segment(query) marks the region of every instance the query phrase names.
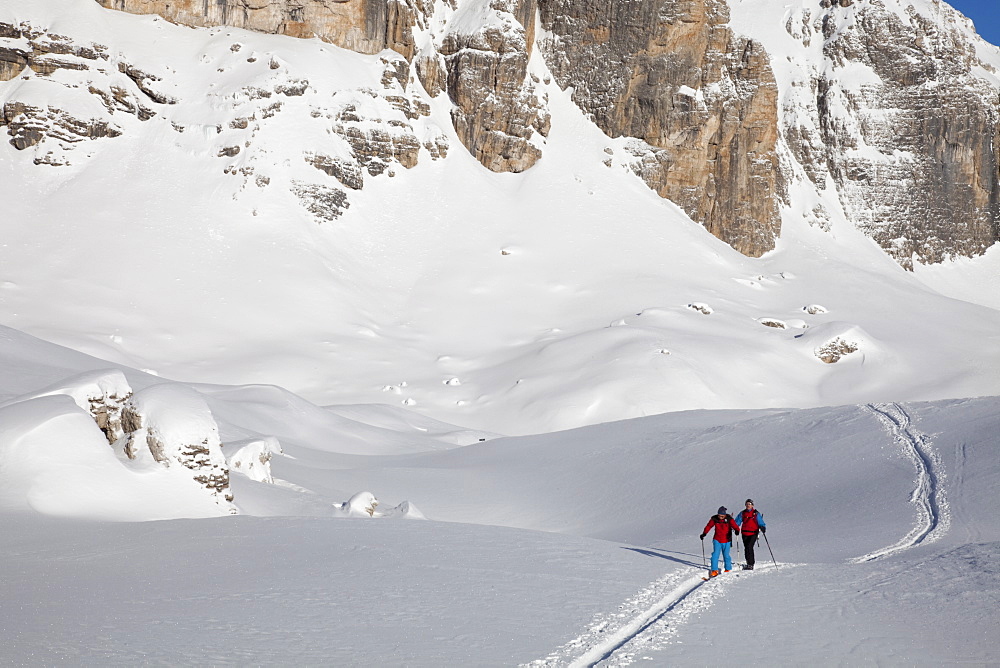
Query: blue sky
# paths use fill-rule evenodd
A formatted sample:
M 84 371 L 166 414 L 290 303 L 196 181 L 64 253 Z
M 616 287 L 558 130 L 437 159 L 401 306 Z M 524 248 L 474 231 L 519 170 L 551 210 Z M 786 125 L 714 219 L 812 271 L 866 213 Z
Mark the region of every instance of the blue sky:
M 951 5 L 973 20 L 976 26 L 977 32 L 988 41 L 1000 46 L 1000 0 L 945 0 Z

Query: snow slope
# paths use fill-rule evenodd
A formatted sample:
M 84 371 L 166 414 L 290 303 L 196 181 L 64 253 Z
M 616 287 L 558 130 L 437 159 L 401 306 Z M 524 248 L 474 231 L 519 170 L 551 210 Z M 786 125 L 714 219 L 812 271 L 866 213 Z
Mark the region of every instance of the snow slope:
M 106 45 L 108 72 L 67 70 L 0 83 L 0 100 L 28 99 L 84 115 L 102 113 L 82 91 L 89 85 L 125 85 L 117 61 L 153 72 L 176 103 L 157 106 L 153 119 L 114 114 L 122 136 L 83 141 L 54 155 L 70 165 L 35 165 L 51 145 L 32 153 L 0 148 L 0 522 L 0 597 L 0 662 L 16 665 L 627 665 L 641 660 L 656 665 L 992 665 L 998 617 L 1000 316 L 994 290 L 996 255 L 905 273 L 856 230 L 835 224 L 829 233 L 789 217 L 777 250 L 756 261 L 735 254 L 621 168 L 621 146 L 597 132 L 554 87 L 547 90 L 554 123 L 540 162 L 525 174 L 488 174 L 459 146 L 441 100 L 415 126 L 422 136 L 448 136 L 449 156 L 366 179 L 340 217 L 318 222 L 292 194 L 293 182 L 326 178 L 302 159 L 303 151 L 341 151 L 322 119 L 348 103 L 391 114 L 362 88 L 379 86 L 385 63 L 320 44 L 229 30 L 194 30 L 102 10 L 87 0 L 0 2 L 0 22 L 32 22 L 79 41 Z M 192 408 L 160 415 L 177 434 L 217 434 L 229 472 L 235 517 L 180 466 L 130 457 L 94 420 L 123 396 L 181 397 Z M 758 569 L 703 582 L 702 526 L 721 503 L 736 511 L 749 495 L 766 516 L 768 545 L 758 546 Z M 273 90 L 309 81 L 270 119 L 244 89 Z M 245 135 L 228 124 L 253 113 L 263 122 Z M 816 354 L 838 340 L 839 361 L 826 365 Z M 251 167 L 272 180 L 265 188 L 239 171 Z
M 5 329 L 0 354 L 7 368 L 0 447 L 0 522 L 5 532 L 0 634 L 5 662 L 50 665 L 134 664 L 547 665 L 711 664 L 730 658 L 738 635 L 742 660 L 752 665 L 943 665 L 991 663 L 1000 592 L 993 555 L 1000 543 L 996 489 L 1000 476 L 996 439 L 1000 400 L 991 398 L 801 409 L 679 412 L 529 437 L 497 438 L 456 447 L 446 429 L 374 407 L 319 409 L 277 388 L 199 387 L 227 444 L 281 437 L 271 485 L 231 472 L 238 516 L 138 523 L 119 520 L 182 516 L 181 485 L 129 485 L 129 462 L 115 456 L 88 415 L 65 395 L 34 398 L 41 378 L 64 368 L 67 379 L 78 373 L 85 357 Z M 758 546 L 758 569 L 706 582 L 697 534 L 720 503 L 736 511 L 746 496 L 753 496 L 768 523 L 768 544 Z M 371 490 L 389 512 L 345 518 L 346 499 L 373 499 L 358 490 Z M 60 484 L 42 485 L 42 474 L 61 474 Z M 118 499 L 94 511 L 92 499 Z
M 552 83 L 546 90 L 553 119 L 541 162 L 523 174 L 490 174 L 463 149 L 451 128 L 447 100 L 427 98 L 431 115 L 411 121 L 415 134 L 448 137 L 448 158 L 434 159 L 422 148 L 417 166 L 366 177 L 339 218 L 317 221 L 292 192 L 330 179 L 302 156 L 341 156 L 346 147 L 329 119 L 352 106 L 362 129 L 409 121 L 368 90 L 380 90 L 387 55 L 361 56 L 318 42 L 223 29 L 197 30 L 102 9 L 90 1 L 0 3 L 0 19 L 44 28 L 82 44 L 103 44 L 110 60 L 84 71 L 61 69 L 47 77 L 25 74 L 0 85 L 0 97 L 66 109 L 83 118 L 101 114 L 86 87 L 135 86 L 114 64 L 122 62 L 158 77 L 154 87 L 177 102 L 158 105 L 134 91 L 157 115 L 145 121 L 121 112 L 108 117 L 123 133 L 53 149 L 54 139 L 22 152 L 5 145 L 0 163 L 0 196 L 6 204 L 0 253 L 0 323 L 112 361 L 179 380 L 228 384 L 275 383 L 319 404 L 399 404 L 445 422 L 506 434 L 536 433 L 673 410 L 810 406 L 888 399 L 924 400 L 998 393 L 1000 315 L 988 283 L 995 254 L 950 268 L 905 273 L 865 237 L 845 224 L 826 232 L 790 215 L 777 250 L 760 259 L 743 258 L 654 194 L 625 167 L 624 142 L 603 136 Z M 857 350 L 836 364 L 823 364 L 815 352 L 842 339 Z M 71 163 L 64 166 L 34 165 L 51 149 Z M 535 58 L 532 71 L 546 81 L 544 63 Z M 423 99 L 417 81 L 404 94 Z

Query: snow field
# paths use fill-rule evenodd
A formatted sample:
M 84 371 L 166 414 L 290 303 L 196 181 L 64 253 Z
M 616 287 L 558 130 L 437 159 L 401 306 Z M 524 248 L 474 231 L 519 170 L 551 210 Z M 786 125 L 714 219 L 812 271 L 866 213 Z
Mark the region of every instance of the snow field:
M 1 610 L 5 660 L 46 665 L 148 663 L 192 664 L 407 665 L 512 665 L 547 651 L 554 637 L 656 576 L 657 565 L 641 555 L 624 552 L 612 543 L 490 527 L 431 522 L 237 517 L 225 521 L 98 524 L 92 525 L 5 516 L 1 521 L 11 539 L 1 549 L 9 574 L 0 585 L 5 600 L 19 603 Z
M 632 665 L 918 665 L 993 664 L 998 618 L 1000 335 L 995 289 L 997 254 L 904 272 L 851 225 L 829 192 L 792 193 L 803 209 L 785 211 L 779 247 L 759 260 L 738 256 L 628 171 L 626 139 L 605 137 L 555 85 L 544 85 L 554 122 L 539 163 L 526 174 L 489 174 L 458 144 L 445 98 L 428 101 L 432 115 L 411 120 L 377 94 L 389 54 L 363 57 L 319 43 L 225 29 L 197 30 L 101 9 L 90 0 L 0 2 L 0 21 L 32 23 L 85 44 L 106 44 L 107 63 L 0 83 L 0 103 L 16 99 L 112 122 L 122 136 L 6 153 L 0 161 L 0 323 L 0 562 L 0 661 L 25 665 Z M 212 438 L 230 471 L 235 518 L 179 467 L 121 457 L 88 412 L 92 398 L 134 389 L 137 405 L 164 409 L 158 433 Z M 319 220 L 294 195 L 298 187 L 336 185 L 305 158 L 349 155 L 331 125 L 352 105 L 362 130 L 412 120 L 419 139 L 447 138 L 448 158 L 434 160 L 423 147 L 416 167 L 363 176 L 342 214 Z M 737 512 L 749 495 L 765 515 L 778 569 L 758 546 L 758 570 L 704 582 L 698 532 L 719 504 Z M 805 48 L 769 16 L 800 19 L 807 2 L 733 1 L 733 23 L 751 28 L 775 54 L 781 89 L 805 75 L 780 56 Z M 122 86 L 158 114 L 145 121 L 98 106 L 88 87 Z M 434 30 L 464 30 L 502 17 L 482 3 L 462 3 L 459 13 L 439 12 Z M 121 62 L 150 73 L 146 86 L 177 103 L 154 105 L 117 67 Z M 858 69 L 843 84 L 860 86 L 872 73 Z M 544 82 L 548 75 L 536 51 L 530 68 Z M 64 166 L 34 165 L 49 153 Z
M 8 204 L 6 246 L 0 247 L 0 318 L 5 324 L 120 364 L 180 380 L 231 385 L 279 384 L 318 405 L 382 403 L 409 408 L 432 419 L 494 433 L 530 434 L 682 409 L 798 407 L 891 400 L 926 400 L 997 393 L 999 315 L 985 291 L 995 255 L 907 275 L 862 234 L 835 219 L 827 231 L 788 211 L 778 248 L 761 259 L 741 257 L 652 191 L 627 169 L 627 139 L 602 135 L 555 84 L 542 84 L 554 122 L 539 163 L 522 175 L 486 172 L 461 146 L 451 126 L 447 99 L 426 99 L 432 114 L 409 120 L 383 96 L 421 97 L 420 87 L 383 89 L 387 55 L 363 56 L 320 43 L 229 29 L 193 30 L 155 19 L 105 11 L 86 0 L 75 0 L 55 11 L 43 1 L 4 6 L 6 20 L 32 22 L 85 45 L 104 44 L 109 58 L 83 72 L 59 70 L 49 78 L 24 75 L 0 86 L 0 96 L 54 106 L 85 117 L 101 112 L 88 88 L 124 87 L 158 114 L 145 121 L 120 111 L 109 116 L 123 135 L 73 144 L 65 167 L 34 166 L 32 150 L 8 152 L 0 164 L 0 194 Z M 445 136 L 449 156 L 437 160 L 421 147 L 417 166 L 363 177 L 339 218 L 318 221 L 293 194 L 302 185 L 341 188 L 341 184 L 306 161 L 310 157 L 344 158 L 347 145 L 332 129 L 338 123 L 389 130 L 406 121 L 417 137 Z M 160 78 L 146 83 L 177 104 L 155 104 L 116 68 L 121 62 Z M 815 352 L 840 337 L 859 349 L 832 364 L 819 363 Z M 530 69 L 543 82 L 550 79 L 536 50 Z M 748 3 L 736 3 L 733 21 L 747 19 Z M 786 323 L 787 329 L 760 326 L 762 317 Z M 979 356 L 968 355 L 969 339 L 980 341 Z M 780 25 L 774 44 L 793 40 Z M 486 5 L 462 5 L 469 18 Z M 350 106 L 359 121 L 340 119 Z M 829 311 L 803 314 L 814 303 Z M 687 310 L 703 304 L 712 315 Z M 44 253 L 52 267 L 33 261 Z
M 78 522 L 72 518 L 153 519 L 184 511 L 177 480 L 145 476 L 138 486 L 89 416 L 70 396 L 25 393 L 1 407 L 0 460 L 4 462 L 0 520 L 11 539 L 2 548 L 10 576 L 0 586 L 4 600 L 18 602 L 0 612 L 7 657 L 27 663 L 336 663 L 394 665 L 628 664 L 647 658 L 657 664 L 717 662 L 731 649 L 718 632 L 767 617 L 745 649 L 750 665 L 791 665 L 816 656 L 822 661 L 945 662 L 949 656 L 986 661 L 991 645 L 981 639 L 995 625 L 998 593 L 987 557 L 1000 540 L 996 491 L 996 399 L 794 410 L 681 412 L 528 437 L 497 438 L 455 447 L 456 431 L 398 409 L 367 406 L 320 409 L 276 387 L 195 386 L 214 415 L 223 444 L 281 443 L 270 462 L 274 485 L 231 471 L 234 502 L 243 516 L 159 522 Z M 750 495 L 765 515 L 778 570 L 768 568 L 770 553 L 758 546 L 758 570 L 704 582 L 697 533 L 720 502 L 735 511 Z M 26 387 L 49 374 L 86 379 L 84 357 L 5 329 L 3 354 Z M 928 533 L 924 502 L 937 497 L 937 533 Z M 48 380 L 43 385 L 79 394 L 74 383 Z M 927 461 L 938 491 L 923 487 Z M 124 370 L 134 388 L 144 375 Z M 430 521 L 392 520 L 423 515 Z M 18 383 L 7 376 L 6 393 Z

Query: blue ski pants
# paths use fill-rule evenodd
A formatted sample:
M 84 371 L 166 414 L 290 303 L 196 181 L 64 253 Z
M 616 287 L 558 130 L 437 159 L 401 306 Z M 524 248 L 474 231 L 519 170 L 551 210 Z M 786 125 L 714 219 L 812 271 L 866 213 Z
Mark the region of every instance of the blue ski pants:
M 732 569 L 732 562 L 730 554 L 731 542 L 722 543 L 713 539 L 713 550 L 711 560 L 711 570 L 715 571 L 719 571 L 719 561 L 720 553 L 724 558 L 724 566 L 727 571 Z

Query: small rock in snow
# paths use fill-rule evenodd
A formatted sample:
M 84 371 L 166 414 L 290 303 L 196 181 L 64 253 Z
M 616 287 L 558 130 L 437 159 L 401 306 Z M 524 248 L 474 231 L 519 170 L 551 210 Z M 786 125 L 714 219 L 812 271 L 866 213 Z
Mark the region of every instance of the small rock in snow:
M 713 313 L 713 309 L 705 303 L 694 302 L 687 305 L 687 308 L 701 313 L 705 315 L 709 315 Z

